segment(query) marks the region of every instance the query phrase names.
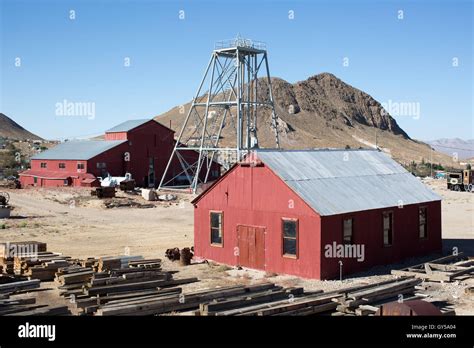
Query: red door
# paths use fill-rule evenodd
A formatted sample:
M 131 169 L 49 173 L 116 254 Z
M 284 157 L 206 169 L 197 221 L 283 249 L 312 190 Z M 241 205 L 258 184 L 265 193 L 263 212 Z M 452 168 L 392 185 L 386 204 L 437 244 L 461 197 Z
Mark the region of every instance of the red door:
M 265 269 L 265 243 L 264 238 L 265 228 L 260 227 L 239 225 L 237 228 L 239 255 L 239 265 L 241 266 L 258 269 Z

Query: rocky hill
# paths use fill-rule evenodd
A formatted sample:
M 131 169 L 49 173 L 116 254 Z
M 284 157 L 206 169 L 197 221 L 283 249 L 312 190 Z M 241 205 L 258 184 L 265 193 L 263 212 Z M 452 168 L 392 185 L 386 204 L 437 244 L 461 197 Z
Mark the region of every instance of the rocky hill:
M 381 104 L 368 94 L 349 85 L 330 73 L 324 73 L 310 77 L 306 80 L 292 84 L 279 78 L 272 78 L 272 84 L 276 111 L 279 118 L 281 147 L 287 149 L 310 148 L 357 148 L 361 147 L 368 148 L 377 146 L 400 162 L 406 164 L 412 161 L 420 162 L 429 160 L 431 148 L 428 144 L 411 138 L 383 108 Z M 190 102 L 181 107 L 176 107 L 161 115 L 155 117 L 156 120 L 178 131 L 180 130 L 186 114 L 190 106 Z M 270 113 L 261 109 L 258 123 L 259 147 L 274 147 L 274 137 L 270 125 Z M 226 145 L 235 143 L 235 129 L 229 121 L 223 130 L 221 144 Z M 451 166 L 455 165 L 451 157 L 433 150 L 432 156 L 433 162 Z M 258 95 L 264 98 L 269 95 L 267 83 L 261 78 Z
M 0 137 L 12 139 L 17 140 L 27 140 L 25 139 L 34 140 L 41 140 L 42 138 L 30 132 L 18 124 L 10 118 L 4 114 L 0 112 Z

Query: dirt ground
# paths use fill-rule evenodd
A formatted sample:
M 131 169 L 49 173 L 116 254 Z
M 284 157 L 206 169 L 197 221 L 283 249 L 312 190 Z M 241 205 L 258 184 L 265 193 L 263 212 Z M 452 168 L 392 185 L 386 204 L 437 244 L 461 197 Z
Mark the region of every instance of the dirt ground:
M 402 264 L 376 267 L 365 273 L 353 275 L 342 281 L 322 281 L 303 279 L 292 276 L 271 274 L 260 271 L 233 268 L 212 263 L 187 266 L 183 267 L 164 258 L 165 250 L 174 247 L 189 247 L 193 245 L 193 207 L 190 202 L 193 197 L 189 195 L 180 195 L 176 202 L 153 202 L 151 204 L 140 197 L 122 193 L 113 201 L 117 205 L 125 205 L 118 208 L 105 208 L 104 201 L 90 197 L 90 190 L 65 188 L 52 189 L 36 188 L 38 189 L 7 190 L 11 197 L 10 203 L 14 208 L 11 219 L 0 221 L 0 242 L 33 240 L 47 242 L 49 251 L 56 251 L 75 258 L 80 258 L 117 255 L 128 253 L 149 258 L 160 258 L 164 259 L 163 269 L 180 271 L 174 278 L 199 277 L 199 282 L 182 286 L 184 291 L 238 284 L 247 284 L 265 281 L 269 281 L 286 286 L 303 286 L 307 290 L 331 290 L 357 284 L 378 282 L 391 277 L 389 270 L 423 262 L 435 257 L 430 257 L 407 260 Z M 454 192 L 446 190 L 444 180 L 430 180 L 424 179 L 425 183 L 442 196 L 443 246 L 446 252 L 455 247 L 474 257 L 474 193 Z M 474 299 L 463 293 L 465 287 L 474 285 L 472 278 L 465 281 L 446 284 L 428 283 L 428 292 L 433 299 L 454 303 L 458 314 L 474 314 Z M 139 207 L 129 207 L 130 202 Z

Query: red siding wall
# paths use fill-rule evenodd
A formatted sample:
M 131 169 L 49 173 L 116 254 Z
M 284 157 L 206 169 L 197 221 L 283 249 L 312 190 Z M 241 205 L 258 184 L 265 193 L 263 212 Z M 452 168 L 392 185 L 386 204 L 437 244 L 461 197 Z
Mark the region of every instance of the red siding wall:
M 174 132 L 156 122 L 152 122 L 148 122 L 132 130 L 128 134 L 128 139 L 131 144 L 130 149 L 130 163 L 128 164 L 133 177 L 139 185 L 145 185 L 145 178 L 148 174 L 149 164 L 149 158 L 153 158 L 155 170 L 155 186 L 158 185 L 172 151 L 174 144 Z
M 59 187 L 68 186 L 64 184 L 64 179 L 53 179 L 39 178 L 38 176 L 36 184 L 34 182 L 34 177 L 30 176 L 25 177 L 21 176 L 20 179 L 22 187 L 32 186 L 45 187 Z M 73 181 L 70 179 L 68 179 L 68 184 L 69 184 Z
M 77 169 L 77 164 L 80 163 L 84 164 L 85 168 L 79 172 L 83 173 L 87 173 L 87 161 L 77 160 L 36 160 L 32 159 L 31 162 L 31 170 L 38 170 L 48 172 L 55 171 L 67 173 L 69 175 L 77 175 L 79 173 Z M 59 169 L 59 163 L 65 163 L 65 169 Z M 41 168 L 41 163 L 47 163 L 47 168 Z
M 343 261 L 343 274 L 348 274 L 365 270 L 376 265 L 383 265 L 398 262 L 403 259 L 441 251 L 442 244 L 441 240 L 441 201 L 424 203 L 419 205 L 409 205 L 402 208 L 396 207 L 385 209 L 365 211 L 357 213 L 322 217 L 322 267 L 321 277 L 329 279 L 339 277 L 339 260 Z M 325 245 L 334 243 L 342 244 L 343 230 L 343 220 L 347 217 L 353 217 L 354 244 L 364 244 L 365 253 L 363 263 L 351 258 L 328 258 L 324 257 Z M 393 211 L 393 239 L 392 246 L 383 246 L 383 215 L 384 211 Z M 427 207 L 428 233 L 427 239 L 419 239 L 419 222 L 418 217 L 419 207 Z
M 34 171 L 34 175 L 29 176 L 25 175 L 20 175 L 20 180 L 22 187 L 33 186 L 56 187 L 66 186 L 63 180 L 68 179 L 68 185 L 73 185 L 75 181 L 74 179 L 79 175 L 87 173 L 87 161 L 79 160 L 37 160 L 33 159 L 31 162 L 31 171 Z M 84 169 L 78 170 L 76 165 L 81 162 L 84 166 Z M 65 169 L 59 169 L 59 163 L 65 163 Z M 46 168 L 41 168 L 41 163 L 45 163 L 47 164 Z M 34 182 L 34 177 L 37 177 L 37 183 Z
M 113 148 L 108 150 L 93 158 L 89 160 L 87 165 L 88 173 L 90 173 L 97 177 L 103 175 L 100 169 L 97 168 L 97 163 L 106 163 L 105 171 L 107 171 L 110 175 L 115 176 L 123 176 L 128 170 L 129 172 L 129 167 L 124 160 L 124 154 L 130 150 L 128 143 L 123 143 Z
M 157 122 L 151 121 L 127 132 L 106 133 L 106 140 L 118 140 L 129 139 L 128 145 L 130 156 L 130 161 L 119 164 L 120 160 L 115 161 L 112 167 L 115 172 L 120 168 L 127 168 L 120 174 L 113 175 L 123 175 L 129 171 L 139 186 L 147 186 L 147 179 L 149 168 L 149 161 L 151 157 L 154 161 L 155 179 L 155 187 L 157 187 L 160 181 L 173 150 L 175 143 L 173 131 Z M 182 171 L 180 162 L 175 158 L 171 165 L 167 180 L 169 180 Z M 96 162 L 106 162 L 109 168 L 110 157 L 104 153 L 100 157 L 94 158 L 94 162 L 91 166 L 92 170 L 96 170 Z M 198 153 L 190 151 L 183 156 L 190 163 L 197 161 Z M 201 172 L 201 178 L 203 178 L 205 173 L 205 168 Z M 215 164 L 213 169 L 219 171 L 219 167 Z M 101 171 L 97 171 L 99 176 Z M 95 171 L 92 171 L 96 176 Z
M 320 258 L 319 240 L 320 217 L 310 208 L 273 173 L 267 167 L 243 167 L 237 166 L 197 202 L 195 210 L 195 249 L 196 255 L 219 262 L 234 265 L 238 265 L 238 258 L 235 254 L 238 243 L 236 225 L 246 225 L 261 226 L 266 228 L 265 241 L 265 271 L 292 274 L 310 278 L 319 278 Z M 282 250 L 281 217 L 290 218 L 296 218 L 299 222 L 299 257 L 295 259 L 283 257 Z M 211 210 L 223 210 L 223 247 L 210 246 L 210 227 L 209 214 Z
M 127 138 L 127 132 L 114 132 L 112 133 L 106 133 L 105 136 L 105 140 L 126 140 Z

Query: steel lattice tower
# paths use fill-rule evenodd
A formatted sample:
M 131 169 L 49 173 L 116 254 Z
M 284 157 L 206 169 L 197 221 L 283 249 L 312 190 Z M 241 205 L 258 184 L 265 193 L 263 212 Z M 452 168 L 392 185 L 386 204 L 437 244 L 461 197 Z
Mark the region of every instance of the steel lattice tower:
M 207 182 L 213 160 L 219 163 L 227 170 L 234 163 L 241 160 L 251 149 L 258 147 L 257 126 L 258 109 L 263 107 L 271 110 L 271 126 L 274 130 L 276 146 L 279 149 L 279 141 L 277 125 L 277 117 L 275 112 L 266 46 L 262 43 L 238 37 L 231 40 L 217 42 L 213 51 L 209 62 L 178 136 L 174 149 L 160 182 L 159 189 L 169 187 L 177 177 L 185 178 L 189 185 L 179 187 L 190 187 L 195 194 L 198 184 Z M 219 143 L 224 126 L 234 127 L 236 134 L 236 141 L 235 146 L 221 147 Z M 268 95 L 258 95 L 259 89 L 258 73 L 262 70 L 266 72 Z M 168 173 L 172 161 L 177 159 L 182 167 L 182 172 L 170 179 Z M 195 151 L 199 153 L 198 160 L 189 161 L 190 156 L 185 156 L 186 151 Z

